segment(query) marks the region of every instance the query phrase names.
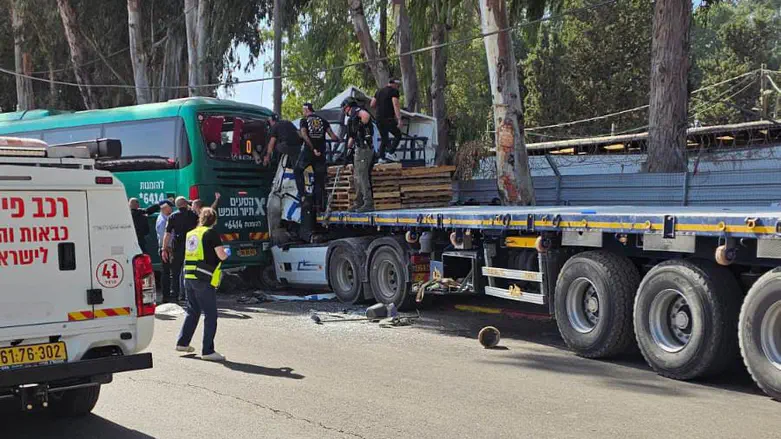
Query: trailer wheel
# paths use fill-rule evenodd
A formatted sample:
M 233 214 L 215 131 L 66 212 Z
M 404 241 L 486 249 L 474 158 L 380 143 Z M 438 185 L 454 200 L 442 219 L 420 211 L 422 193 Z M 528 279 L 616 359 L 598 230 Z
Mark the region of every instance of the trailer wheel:
M 329 258 L 328 265 L 328 270 L 329 280 L 331 288 L 341 303 L 353 304 L 362 300 L 362 284 L 360 276 L 361 264 L 361 259 L 351 247 L 341 245 L 334 248 Z
M 579 254 L 571 258 L 564 264 L 557 281 L 554 301 L 557 324 L 561 335 L 568 347 L 581 356 L 589 358 L 603 358 L 619 354 L 627 350 L 633 342 L 632 319 L 632 300 L 640 278 L 636 267 L 625 257 L 605 251 L 592 251 Z
M 52 395 L 51 404 L 52 413 L 57 416 L 64 417 L 75 417 L 88 415 L 93 410 L 96 405 L 100 395 L 100 385 L 87 387 L 64 391 L 59 395 Z
M 738 329 L 739 333 L 740 350 L 745 364 L 754 380 L 763 391 L 775 399 L 781 401 L 781 269 L 777 268 L 765 274 L 753 285 L 745 299 L 741 310 Z
M 692 261 L 674 260 L 664 262 L 656 266 L 647 273 L 638 290 L 634 308 L 634 324 L 638 345 L 648 364 L 660 375 L 674 379 L 687 380 L 719 373 L 731 365 L 737 358 L 737 348 L 736 331 L 740 289 L 733 275 L 727 269 L 705 261 Z
M 392 303 L 400 309 L 410 305 L 413 296 L 410 294 L 411 286 L 408 280 L 407 267 L 398 253 L 396 249 L 389 245 L 383 245 L 376 250 L 372 258 L 369 274 L 370 284 L 376 300 L 381 303 L 388 304 Z

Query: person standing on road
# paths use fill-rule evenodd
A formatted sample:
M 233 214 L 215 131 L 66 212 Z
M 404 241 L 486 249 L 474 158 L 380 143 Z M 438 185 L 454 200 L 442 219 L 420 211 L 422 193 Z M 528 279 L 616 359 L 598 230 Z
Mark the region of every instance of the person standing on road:
M 297 167 L 302 147 L 302 140 L 297 129 L 293 123 L 287 120 L 280 120 L 278 114 L 273 114 L 269 120 L 269 139 L 265 155 L 262 159 L 263 166 L 268 166 L 270 162 L 274 150 L 282 154 L 287 155 L 286 167 L 297 169 Z M 299 197 L 302 201 L 306 193 L 303 177 L 303 173 L 299 174 L 295 173 L 295 180 Z M 260 163 L 261 159 L 259 153 L 253 151 L 256 163 Z
M 373 128 L 371 114 L 359 106 L 355 99 L 349 98 L 343 101 L 341 106 L 344 113 L 348 118 L 347 127 L 347 151 L 355 147 L 353 170 L 354 183 L 356 187 L 356 199 L 350 210 L 357 212 L 368 212 L 374 209 L 373 197 L 370 179 L 374 156 L 374 152 L 372 148 Z
M 130 198 L 128 203 L 131 214 L 138 243 L 143 253 L 148 253 L 146 247 L 146 239 L 150 232 L 148 216 L 159 211 L 164 200 L 145 209 L 141 209 L 139 200 L 136 198 Z
M 380 163 L 398 161 L 395 152 L 401 141 L 403 122 L 401 115 L 400 98 L 399 89 L 401 81 L 397 79 L 391 79 L 388 84 L 377 92 L 372 100 L 370 105 L 376 111 L 377 123 L 381 139 L 380 152 Z M 394 137 L 393 142 L 390 141 L 389 134 L 393 134 Z
M 160 213 L 157 218 L 156 223 L 156 232 L 158 240 L 158 249 L 162 263 L 161 264 L 161 286 L 163 301 L 163 303 L 167 303 L 174 302 L 176 299 L 171 297 L 171 266 L 170 261 L 165 261 L 163 257 L 164 241 L 166 227 L 168 219 L 172 213 L 174 204 L 166 199 L 163 205 L 162 204 Z
M 221 265 L 230 255 L 230 249 L 223 246 L 219 235 L 214 228 L 218 217 L 212 208 L 203 208 L 199 220 L 199 226 L 187 233 L 185 241 L 185 286 L 187 293 L 186 316 L 176 346 L 176 351 L 189 353 L 194 352 L 194 348 L 189 346 L 202 314 L 204 315 L 204 325 L 202 351 L 202 359 L 210 361 L 224 361 L 225 357 L 214 350 L 214 340 L 216 333 L 218 315 L 216 297 L 216 291 L 222 278 Z
M 183 277 L 182 272 L 184 263 L 185 249 L 185 239 L 187 234 L 197 226 L 199 217 L 190 209 L 189 204 L 184 197 L 178 197 L 175 202 L 177 209 L 168 219 L 163 244 L 163 260 L 171 264 L 172 279 L 171 286 L 173 295 L 178 297 L 181 302 L 185 300 L 185 291 L 183 287 Z
M 329 123 L 323 118 L 315 113 L 312 103 L 305 103 L 303 106 L 303 117 L 299 122 L 300 133 L 305 145 L 299 161 L 300 165 L 296 170 L 300 169 L 302 181 L 304 169 L 310 164 L 312 165 L 314 174 L 314 201 L 317 211 L 323 211 L 325 202 L 327 168 L 326 159 L 326 134 L 328 134 L 333 141 L 338 141 L 339 137 L 332 130 Z

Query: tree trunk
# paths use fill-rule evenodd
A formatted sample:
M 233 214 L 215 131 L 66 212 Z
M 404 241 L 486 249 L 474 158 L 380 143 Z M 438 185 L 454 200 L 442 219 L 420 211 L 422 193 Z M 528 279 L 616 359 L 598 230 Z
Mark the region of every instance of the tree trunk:
M 405 107 L 412 112 L 417 112 L 419 109 L 419 103 L 418 80 L 415 63 L 413 55 L 400 56 L 400 66 L 404 96 Z M 397 50 L 399 54 L 411 51 L 411 30 L 410 21 L 406 6 L 406 0 L 393 0 L 398 6 L 398 10 L 396 15 L 397 37 Z
M 91 75 L 84 65 L 85 59 L 85 52 L 78 25 L 75 12 L 70 3 L 70 0 L 57 0 L 58 9 L 63 24 L 65 35 L 70 51 L 70 58 L 82 98 L 87 109 L 95 109 L 99 107 L 98 101 L 92 88 L 87 86 L 92 84 Z
M 690 2 L 677 0 L 656 0 L 655 6 L 651 54 L 651 63 L 648 158 L 644 166 L 644 171 L 661 173 L 676 172 L 683 172 L 689 167 L 685 152 L 686 141 L 688 102 L 687 86 L 689 65 L 689 38 L 692 7 Z
M 198 83 L 202 85 L 210 83 L 211 75 L 211 65 L 208 54 L 209 44 L 209 36 L 211 35 L 210 22 L 211 0 L 198 0 L 198 7 L 197 35 L 198 41 L 197 47 L 198 67 Z M 212 95 L 212 90 L 205 88 L 199 88 L 199 96 L 208 96 Z
M 282 34 L 283 0 L 274 0 L 273 18 L 274 38 L 274 55 L 273 68 L 274 84 L 273 109 L 276 114 L 280 116 L 282 109 L 282 80 L 281 76 L 282 72 Z
M 200 63 L 198 57 L 198 47 L 199 37 L 197 33 L 198 23 L 198 0 L 184 0 L 184 6 L 186 30 L 187 47 L 188 57 L 188 83 L 190 96 L 200 96 L 200 89 L 195 86 L 199 85 L 201 76 L 199 71 Z
M 150 83 L 148 77 L 148 57 L 144 45 L 143 32 L 142 28 L 141 5 L 142 0 L 127 0 L 128 16 L 128 27 L 130 56 L 133 70 L 137 104 L 144 104 L 152 102 L 151 90 L 149 87 Z
M 54 81 L 56 80 L 55 69 L 56 71 L 53 57 L 49 56 L 48 60 L 49 78 L 49 102 L 48 104 L 50 108 L 57 108 L 57 86 Z
M 185 39 L 176 26 L 170 26 L 166 32 L 166 39 L 163 51 L 163 57 L 160 75 L 160 85 L 163 87 L 172 87 L 182 85 L 181 81 L 182 71 L 181 67 L 184 61 L 183 51 L 185 43 Z M 161 88 L 158 95 L 158 100 L 162 102 L 181 97 L 181 89 Z
M 379 56 L 383 58 L 387 57 L 388 53 L 387 48 L 387 0 L 380 0 L 379 9 L 380 7 L 379 28 Z
M 506 205 L 533 205 L 535 201 L 523 131 L 524 127 L 523 110 L 520 93 L 518 71 L 513 51 L 513 46 L 510 32 L 500 32 L 484 38 L 492 96 L 495 127 L 497 181 L 501 202 Z M 509 27 L 505 0 L 479 0 L 482 33 L 487 34 Z
M 437 130 L 438 144 L 436 149 L 435 164 L 440 165 L 447 164 L 448 158 L 449 135 L 445 92 L 446 82 L 447 53 L 445 48 L 436 48 L 431 51 L 432 61 L 432 81 L 431 90 L 432 114 L 437 122 Z M 437 23 L 432 27 L 432 45 L 438 45 L 446 42 L 447 36 L 447 24 Z
M 378 60 L 379 56 L 376 44 L 371 35 L 371 32 L 367 22 L 361 0 L 348 0 L 349 7 L 354 29 L 360 43 L 361 49 L 364 57 L 367 61 L 378 88 L 382 88 L 389 82 L 390 76 L 387 64 L 384 60 Z
M 31 58 L 29 53 L 25 51 L 26 50 L 23 31 L 24 25 L 24 18 L 13 0 L 10 3 L 11 7 L 13 38 L 14 38 L 15 72 L 30 75 L 32 71 Z M 23 111 L 35 109 L 32 79 L 16 76 L 17 111 Z

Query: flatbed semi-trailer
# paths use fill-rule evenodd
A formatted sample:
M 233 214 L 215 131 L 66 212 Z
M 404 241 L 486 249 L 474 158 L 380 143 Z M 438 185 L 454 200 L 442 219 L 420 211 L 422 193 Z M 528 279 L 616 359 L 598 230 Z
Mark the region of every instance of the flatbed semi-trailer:
M 686 380 L 721 373 L 741 357 L 759 386 L 775 399 L 781 397 L 781 209 L 768 208 L 670 207 L 615 206 L 607 207 L 545 207 L 472 206 L 435 209 L 403 209 L 363 213 L 335 212 L 318 218 L 320 243 L 311 244 L 288 244 L 272 247 L 276 276 L 285 285 L 333 289 L 340 301 L 351 303 L 372 300 L 408 307 L 430 295 L 482 294 L 538 305 L 556 319 L 562 338 L 576 354 L 593 359 L 619 355 L 636 343 L 650 366 L 663 376 Z

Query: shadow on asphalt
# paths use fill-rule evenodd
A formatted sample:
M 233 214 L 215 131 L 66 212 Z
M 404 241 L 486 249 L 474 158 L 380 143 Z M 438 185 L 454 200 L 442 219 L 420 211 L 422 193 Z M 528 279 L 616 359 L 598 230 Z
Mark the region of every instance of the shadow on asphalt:
M 594 360 L 578 357 L 570 353 L 560 336 L 555 320 L 536 320 L 513 317 L 502 314 L 486 314 L 458 311 L 452 309 L 457 304 L 507 308 L 519 312 L 541 312 L 540 307 L 480 297 L 439 298 L 427 307 L 421 309 L 422 318 L 415 321 L 413 327 L 429 332 L 474 340 L 475 348 L 482 349 L 477 340 L 477 335 L 484 326 L 495 326 L 500 330 L 502 340 L 516 340 L 551 347 L 569 354 L 564 356 L 556 356 L 540 354 L 515 354 L 500 341 L 496 354 L 498 359 L 490 363 L 548 370 L 562 374 L 602 376 L 610 379 L 607 384 L 633 391 L 650 394 L 683 395 L 685 391 L 679 389 L 678 381 L 659 379 L 647 364 L 637 348 L 621 356 L 608 360 Z M 327 313 L 362 312 L 366 306 L 347 305 L 336 302 L 266 302 L 249 305 L 241 304 L 223 295 L 219 307 L 247 314 L 265 314 L 285 316 L 308 316 L 311 310 Z M 753 395 L 763 395 L 740 362 L 736 361 L 731 369 L 717 376 L 691 382 L 701 386 Z M 624 372 L 616 376 L 615 365 L 621 365 Z
M 226 361 L 215 363 L 225 367 L 233 371 L 257 375 L 263 375 L 273 377 L 300 380 L 305 378 L 305 376 L 300 374 L 294 373 L 292 368 L 287 367 L 275 368 L 270 368 L 262 366 L 244 363 L 240 363 L 227 360 Z M 188 359 L 201 359 L 194 354 L 182 356 L 181 358 Z
M 154 437 L 138 431 L 127 428 L 96 415 L 90 415 L 79 418 L 68 418 L 58 419 L 45 412 L 33 413 L 20 413 L 16 404 L 1 404 L 0 409 L 0 424 L 2 428 L 1 438 L 26 438 L 45 439 L 52 438 L 85 439 L 89 438 L 100 439 L 151 439 Z

